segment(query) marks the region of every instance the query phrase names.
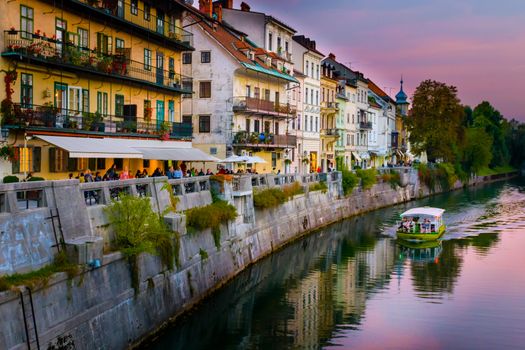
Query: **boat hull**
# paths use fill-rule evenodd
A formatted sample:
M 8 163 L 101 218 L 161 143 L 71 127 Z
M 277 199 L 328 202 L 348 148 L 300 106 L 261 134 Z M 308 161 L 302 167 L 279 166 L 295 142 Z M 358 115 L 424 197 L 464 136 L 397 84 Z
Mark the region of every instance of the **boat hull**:
M 445 232 L 445 227 L 444 225 L 439 228 L 438 232 L 434 233 L 407 233 L 402 231 L 398 231 L 397 234 L 397 238 L 405 241 L 412 242 L 419 242 L 434 241 L 440 238 Z

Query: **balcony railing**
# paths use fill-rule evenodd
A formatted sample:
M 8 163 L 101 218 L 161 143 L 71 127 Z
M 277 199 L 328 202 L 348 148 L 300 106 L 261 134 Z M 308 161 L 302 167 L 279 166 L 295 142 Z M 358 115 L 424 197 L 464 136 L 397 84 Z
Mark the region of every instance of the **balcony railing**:
M 337 109 L 339 108 L 339 103 L 337 102 L 323 102 L 322 104 L 322 108 Z
M 297 137 L 294 135 L 276 135 L 269 133 L 263 133 L 240 131 L 242 132 L 237 132 L 234 136 L 233 144 L 239 146 L 259 147 L 264 148 L 285 148 L 296 147 L 297 141 Z
M 368 121 L 368 122 L 361 121 L 360 123 L 359 121 L 359 126 L 361 130 L 371 130 L 372 128 L 372 122 Z
M 140 62 L 129 59 L 131 49 L 120 49 L 118 54 L 106 54 L 85 48 L 81 48 L 77 46 L 26 32 L 25 31 L 4 31 L 5 45 L 2 56 L 12 56 L 20 58 L 26 58 L 45 65 L 54 65 L 60 68 L 68 68 L 76 72 L 80 71 L 105 76 L 112 76 L 119 79 L 124 79 L 132 82 L 145 83 L 153 87 L 189 94 L 192 92 L 192 79 L 181 75 L 172 71 L 159 68 Z
M 93 15 L 94 17 L 107 20 L 114 25 L 120 25 L 130 29 L 136 35 L 140 35 L 149 40 L 153 39 L 168 40 L 183 50 L 193 50 L 193 34 L 177 26 L 173 22 L 164 20 L 168 18 L 168 14 L 158 16 L 154 14 L 159 12 L 152 6 L 149 13 L 138 7 L 133 7 L 133 13 L 130 1 L 90 0 L 69 0 L 61 1 L 47 0 L 57 6 L 73 8 L 82 13 L 88 13 Z
M 326 128 L 321 130 L 321 134 L 324 136 L 337 137 L 337 138 L 339 137 L 339 133 L 337 128 Z
M 154 137 L 158 138 L 167 135 L 171 138 L 186 139 L 191 139 L 192 135 L 192 123 L 167 122 L 154 120 L 148 121 L 131 116 L 118 116 L 99 113 L 83 112 L 75 110 L 58 108 L 51 105 L 38 106 L 34 105 L 29 106 L 20 104 L 14 104 L 12 114 L 4 118 L 3 124 L 10 128 L 23 128 L 28 129 L 61 132 L 100 134 L 124 134 L 137 136 Z
M 288 117 L 295 116 L 296 112 L 296 107 L 289 104 L 276 103 L 278 102 L 250 97 L 234 97 L 233 102 L 233 110 L 239 112 L 253 112 L 265 115 L 271 115 L 283 117 Z

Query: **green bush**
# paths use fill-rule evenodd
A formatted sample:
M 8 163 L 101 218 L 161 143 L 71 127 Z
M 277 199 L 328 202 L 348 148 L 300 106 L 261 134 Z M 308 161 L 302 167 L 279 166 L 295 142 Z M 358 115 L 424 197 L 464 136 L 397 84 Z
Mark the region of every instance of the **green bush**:
M 342 172 L 342 184 L 343 190 L 345 195 L 349 195 L 352 191 L 359 183 L 359 178 L 356 174 L 351 171 L 347 169 L 343 169 Z
M 203 207 L 192 208 L 186 211 L 186 225 L 189 233 L 193 233 L 197 231 L 201 231 L 211 227 L 212 233 L 215 245 L 218 249 L 220 246 L 220 224 L 235 220 L 237 216 L 236 208 L 225 201 L 219 200 L 211 204 Z
M 437 175 L 443 190 L 448 190 L 452 188 L 458 179 L 455 170 L 454 165 L 449 163 L 438 163 L 437 166 Z
M 275 207 L 286 202 L 287 199 L 285 193 L 281 189 L 277 188 L 271 188 L 258 192 L 254 193 L 253 198 L 255 208 L 265 209 Z
M 285 196 L 286 200 L 286 201 L 292 198 L 296 195 L 305 193 L 304 192 L 304 190 L 302 186 L 299 182 L 295 182 L 289 185 L 283 186 L 282 190 Z
M 395 171 L 391 170 L 381 175 L 382 178 L 384 182 L 388 182 L 393 189 L 397 189 L 396 188 L 401 186 L 401 181 L 400 174 Z
M 46 180 L 42 177 L 32 177 L 27 180 L 27 181 L 31 182 L 36 181 L 44 181 Z
M 310 192 L 317 191 L 322 191 L 322 193 L 326 193 L 328 189 L 326 182 L 320 182 L 316 183 L 310 184 L 309 189 Z
M 418 175 L 421 182 L 427 186 L 431 192 L 435 192 L 436 184 L 440 184 L 441 189 L 446 191 L 452 188 L 457 180 L 461 178 L 469 178 L 462 171 L 458 177 L 455 166 L 449 163 L 439 163 L 433 168 L 428 167 L 430 166 L 424 164 L 420 164 L 418 170 Z
M 171 231 L 164 222 L 161 216 L 157 215 L 151 207 L 150 199 L 146 197 L 136 197 L 129 195 L 120 195 L 120 201 L 113 201 L 111 205 L 105 208 L 110 224 L 113 228 L 115 233 L 114 248 L 121 251 L 129 260 L 132 272 L 132 284 L 136 291 L 138 290 L 138 269 L 137 258 L 140 253 L 147 253 L 160 256 L 162 263 L 169 269 L 173 269 L 175 257 L 175 248 L 174 241 L 176 237 L 176 233 Z
M 61 272 L 66 272 L 70 278 L 77 274 L 79 270 L 77 265 L 75 265 L 69 262 L 64 251 L 55 254 L 53 263 L 43 267 L 37 270 L 22 274 L 15 274 L 8 276 L 0 276 L 0 291 L 5 291 L 17 286 L 25 285 L 31 288 L 46 285 L 51 277 L 56 273 Z
M 3 183 L 16 183 L 20 181 L 18 177 L 13 175 L 8 175 L 3 178 Z
M 362 188 L 366 190 L 371 188 L 377 181 L 377 173 L 376 169 L 372 168 L 373 169 L 368 169 L 364 170 L 360 169 L 356 170 L 356 171 L 357 176 L 361 179 Z

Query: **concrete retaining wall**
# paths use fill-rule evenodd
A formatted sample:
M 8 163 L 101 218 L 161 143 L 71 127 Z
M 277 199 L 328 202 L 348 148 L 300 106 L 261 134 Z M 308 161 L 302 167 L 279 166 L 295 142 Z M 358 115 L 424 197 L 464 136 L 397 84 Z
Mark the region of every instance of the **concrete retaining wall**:
M 104 255 L 101 268 L 85 269 L 82 274 L 70 280 L 65 274 L 57 274 L 45 288 L 33 290 L 34 312 L 41 349 L 60 342 L 74 344 L 76 349 L 122 349 L 133 345 L 162 326 L 166 321 L 190 308 L 251 264 L 310 231 L 353 215 L 417 198 L 429 194 L 420 185 L 414 172 L 406 172 L 405 187 L 394 189 L 387 183 L 380 183 L 366 191 L 357 187 L 349 197 L 343 199 L 340 177 L 336 173 L 328 177 L 329 188 L 327 192 L 308 192 L 305 184 L 306 193 L 296 196 L 290 201 L 275 209 L 257 210 L 251 205 L 252 181 L 239 180 L 237 185 L 225 183 L 222 196 L 236 205 L 241 213 L 236 222 L 221 226 L 221 244 L 219 250 L 215 246 L 211 232 L 207 231 L 189 235 L 185 232 L 184 215 L 171 214 L 165 219 L 181 232 L 180 267 L 173 271 L 165 271 L 158 257 L 142 255 L 139 260 L 139 273 L 140 287 L 136 291 L 132 288 L 129 262 L 118 253 Z M 2 349 L 27 349 L 26 334 L 19 293 L 8 291 L 0 294 L 0 343 Z M 86 218 L 94 233 L 106 224 L 91 206 L 86 212 Z M 192 192 L 192 200 L 188 199 L 185 207 L 191 206 L 193 201 L 200 205 L 210 202 L 209 188 L 202 191 Z M 155 191 L 160 198 L 151 197 L 159 208 L 170 199 Z M 84 190 L 95 190 L 91 187 L 81 187 L 80 199 L 84 196 Z M 473 179 L 472 185 L 488 179 Z

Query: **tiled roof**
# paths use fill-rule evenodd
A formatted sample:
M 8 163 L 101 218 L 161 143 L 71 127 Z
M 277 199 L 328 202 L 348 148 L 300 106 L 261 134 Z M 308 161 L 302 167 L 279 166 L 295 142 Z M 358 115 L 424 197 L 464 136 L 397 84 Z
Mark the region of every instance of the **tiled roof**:
M 384 99 L 388 102 L 390 100 L 391 100 L 390 96 L 375 84 L 372 80 L 368 80 L 368 86 L 370 90 L 380 97 Z
M 297 82 L 296 79 L 289 75 L 278 71 L 267 64 L 266 60 L 262 59 L 257 56 L 264 55 L 277 59 L 281 59 L 278 57 L 274 57 L 274 53 L 265 51 L 263 48 L 253 47 L 250 42 L 243 40 L 243 36 L 234 35 L 228 28 L 224 27 L 221 23 L 210 20 L 202 20 L 193 15 L 193 18 L 203 30 L 212 37 L 226 50 L 241 64 L 245 67 L 289 81 Z M 253 50 L 256 54 L 254 62 L 245 54 L 244 50 Z

